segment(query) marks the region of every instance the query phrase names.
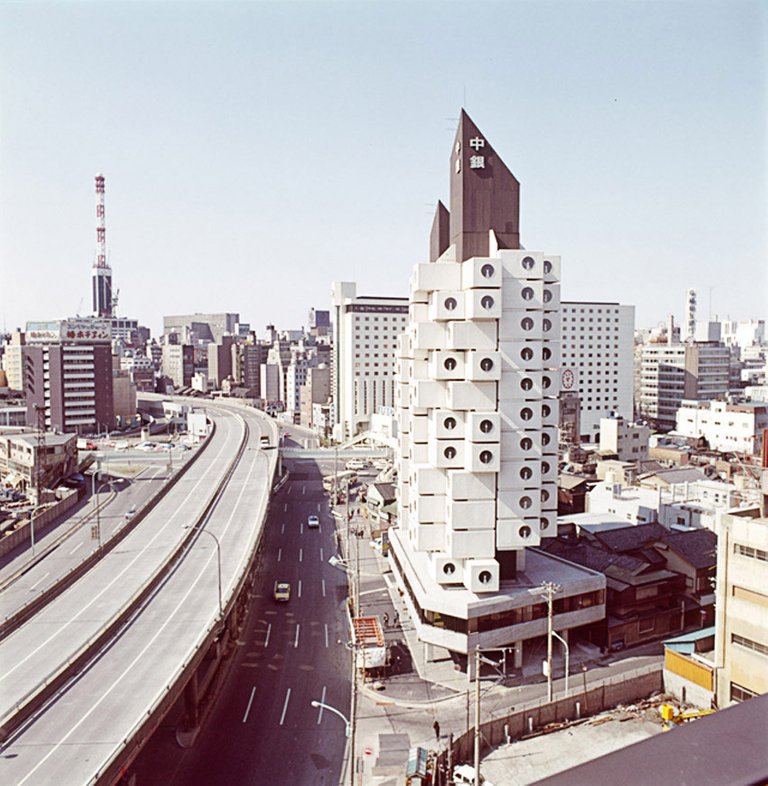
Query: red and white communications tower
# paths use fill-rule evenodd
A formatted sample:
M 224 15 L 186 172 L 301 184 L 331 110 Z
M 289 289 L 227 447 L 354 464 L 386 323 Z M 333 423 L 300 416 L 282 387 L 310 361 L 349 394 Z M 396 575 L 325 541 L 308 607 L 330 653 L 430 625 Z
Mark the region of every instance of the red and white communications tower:
M 96 255 L 92 271 L 93 310 L 95 316 L 110 318 L 114 316 L 112 289 L 112 271 L 107 262 L 106 243 L 105 208 L 105 177 L 100 173 L 95 176 L 96 194 L 96 216 L 97 220 L 96 233 Z

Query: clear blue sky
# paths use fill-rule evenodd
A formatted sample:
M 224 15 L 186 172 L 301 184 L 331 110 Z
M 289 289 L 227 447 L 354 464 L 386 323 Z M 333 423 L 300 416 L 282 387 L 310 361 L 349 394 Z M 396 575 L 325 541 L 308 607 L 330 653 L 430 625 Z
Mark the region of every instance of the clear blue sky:
M 0 8 L 0 328 L 90 311 L 90 273 L 95 243 L 93 175 L 101 170 L 107 177 L 107 242 L 122 314 L 138 318 L 156 332 L 165 313 L 235 310 L 262 335 L 265 323 L 298 328 L 310 307 L 327 308 L 332 280 L 356 280 L 361 294 L 406 295 L 411 267 L 427 258 L 429 226 L 437 197 L 447 201 L 450 147 L 462 103 L 522 184 L 521 232 L 524 246 L 563 255 L 563 299 L 611 300 L 637 305 L 637 327 L 655 324 L 673 311 L 679 319 L 688 286 L 699 291 L 700 311 L 733 318 L 768 318 L 766 203 L 766 42 L 768 7 L 757 0 L 624 2 L 530 0 L 526 2 L 1 3 Z

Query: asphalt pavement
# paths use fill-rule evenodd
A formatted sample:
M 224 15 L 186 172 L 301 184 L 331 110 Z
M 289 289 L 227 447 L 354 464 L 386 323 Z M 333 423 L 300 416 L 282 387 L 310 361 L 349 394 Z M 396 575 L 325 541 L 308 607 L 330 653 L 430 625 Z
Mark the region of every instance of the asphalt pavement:
M 347 575 L 327 562 L 337 549 L 320 469 L 315 461 L 289 461 L 289 481 L 273 497 L 258 559 L 259 567 L 252 603 L 227 677 L 192 747 L 184 751 L 177 743 L 177 726 L 183 708 L 177 707 L 134 764 L 137 785 L 162 783 L 172 786 L 195 784 L 299 784 L 335 786 L 341 778 L 346 742 L 344 721 L 330 710 L 310 705 L 314 699 L 349 715 L 351 654 L 346 645 L 350 636 L 346 616 Z M 291 599 L 286 603 L 273 600 L 274 582 L 291 582 Z M 320 516 L 320 528 L 308 528 L 306 520 L 311 513 Z

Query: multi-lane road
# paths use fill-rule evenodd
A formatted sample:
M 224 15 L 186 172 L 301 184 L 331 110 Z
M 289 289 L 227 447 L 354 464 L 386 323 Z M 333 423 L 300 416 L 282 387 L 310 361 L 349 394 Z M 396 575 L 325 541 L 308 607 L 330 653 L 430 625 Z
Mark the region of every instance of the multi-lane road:
M 222 409 L 216 411 L 217 431 L 201 456 L 136 529 L 80 579 L 28 622 L 0 642 L 0 709 L 5 719 L 43 688 L 52 675 L 66 673 L 72 660 L 130 607 L 130 614 L 78 670 L 3 743 L 0 765 L 0 780 L 15 784 L 97 781 L 139 730 L 210 637 L 220 635 L 220 607 L 226 608 L 246 571 L 260 534 L 277 452 L 260 450 L 261 429 L 270 434 L 275 428 L 255 414 Z M 214 492 L 241 445 L 243 449 L 226 482 L 225 492 L 212 501 Z M 136 609 L 129 605 L 157 577 L 162 578 Z M 190 526 L 204 528 L 206 532 L 184 530 Z
M 332 712 L 311 706 L 312 699 L 323 702 L 349 716 L 350 698 L 351 654 L 348 649 L 349 627 L 346 610 L 347 576 L 327 562 L 337 551 L 334 525 L 322 485 L 321 466 L 314 460 L 292 460 L 287 463 L 291 478 L 273 498 L 265 530 L 253 601 L 228 678 L 193 747 L 183 751 L 177 744 L 174 716 L 156 735 L 136 764 L 137 785 L 159 783 L 178 786 L 193 784 L 287 784 L 321 786 L 338 783 L 342 773 L 346 743 L 344 721 Z M 273 599 L 274 581 L 289 581 L 293 593 L 288 604 Z M 306 520 L 311 513 L 320 516 L 320 528 L 308 528 Z M 332 461 L 325 461 L 325 473 L 332 471 Z

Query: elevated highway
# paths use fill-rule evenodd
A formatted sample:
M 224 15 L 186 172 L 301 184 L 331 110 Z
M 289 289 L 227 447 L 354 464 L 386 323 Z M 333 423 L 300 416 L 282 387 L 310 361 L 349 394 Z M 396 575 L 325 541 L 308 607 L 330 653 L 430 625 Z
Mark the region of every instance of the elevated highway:
M 70 783 L 113 783 L 182 692 L 187 697 L 189 730 L 194 731 L 200 705 L 242 617 L 252 576 L 252 566 L 264 523 L 278 451 L 261 447 L 261 435 L 268 434 L 271 445 L 277 445 L 277 431 L 272 421 L 254 410 L 218 405 L 207 407 L 218 428 L 196 462 L 123 541 L 39 613 L 0 641 L 0 659 L 5 665 L 0 680 L 0 714 L 4 735 L 0 775 L 5 783 L 51 783 L 63 777 Z

